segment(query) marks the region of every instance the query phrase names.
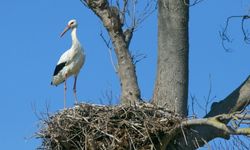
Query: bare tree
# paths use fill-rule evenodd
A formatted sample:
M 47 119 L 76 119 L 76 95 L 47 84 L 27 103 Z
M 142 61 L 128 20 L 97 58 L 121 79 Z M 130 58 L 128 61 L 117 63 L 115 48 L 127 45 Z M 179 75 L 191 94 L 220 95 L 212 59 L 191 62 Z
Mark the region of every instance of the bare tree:
M 189 41 L 188 34 L 189 8 L 203 0 L 195 0 L 190 5 L 189 0 L 158 0 L 158 52 L 157 75 L 153 98 L 153 103 L 159 106 L 168 108 L 170 110 L 179 114 L 183 117 L 187 117 L 188 83 L 188 63 Z M 115 1 L 115 5 L 109 5 L 113 1 L 103 0 L 82 0 L 82 2 L 100 18 L 110 37 L 118 60 L 118 73 L 120 77 L 122 90 L 121 97 L 121 102 L 125 104 L 131 104 L 140 101 L 140 91 L 138 86 L 135 68 L 132 57 L 129 50 L 129 45 L 135 28 L 143 19 L 136 19 L 134 10 L 136 4 L 136 0 L 131 0 Z M 190 149 L 196 148 L 217 137 L 222 137 L 226 138 L 230 135 L 239 134 L 247 135 L 250 131 L 244 132 L 238 129 L 234 130 L 229 126 L 226 125 L 232 120 L 236 113 L 243 111 L 245 107 L 249 104 L 250 96 L 248 91 L 250 79 L 248 78 L 244 83 L 221 102 L 213 104 L 210 112 L 202 119 L 194 119 L 188 120 L 181 125 L 190 127 L 197 132 L 189 132 L 187 135 L 188 137 L 181 135 L 172 139 L 172 144 L 168 137 L 169 142 L 168 147 L 182 149 L 188 145 Z M 126 19 L 126 13 L 132 18 L 131 25 L 125 29 L 123 29 Z M 132 9 L 129 10 L 129 4 L 131 4 Z M 179 144 L 185 142 L 187 145 Z M 144 11 L 144 16 L 147 16 Z
M 189 29 L 188 25 L 189 17 L 189 7 L 204 0 L 194 0 L 190 5 L 189 0 L 158 0 L 158 54 L 157 75 L 152 103 L 156 105 L 146 104 L 132 105 L 136 107 L 125 106 L 127 108 L 119 107 L 118 115 L 112 116 L 114 112 L 111 108 L 103 108 L 98 106 L 99 109 L 111 114 L 111 117 L 99 118 L 99 122 L 100 128 L 95 126 L 97 120 L 92 118 L 96 116 L 96 111 L 92 117 L 88 117 L 89 113 L 85 111 L 90 106 L 83 106 L 83 111 L 77 108 L 68 110 L 73 112 L 78 111 L 80 116 L 84 111 L 87 115 L 81 119 L 81 116 L 74 117 L 75 113 L 62 112 L 59 116 L 70 117 L 77 122 L 84 121 L 83 125 L 91 125 L 96 132 L 105 137 L 97 139 L 116 139 L 114 140 L 106 140 L 119 147 L 123 139 L 128 138 L 128 143 L 124 144 L 132 149 L 136 149 L 136 143 L 134 143 L 131 134 L 134 133 L 134 138 L 139 134 L 143 136 L 144 143 L 148 139 L 147 144 L 152 145 L 151 149 L 158 149 L 162 150 L 169 149 L 192 150 L 203 146 L 218 137 L 226 139 L 230 139 L 231 135 L 239 135 L 250 136 L 250 128 L 244 125 L 250 124 L 250 111 L 246 109 L 250 102 L 250 76 L 237 88 L 230 94 L 221 101 L 213 103 L 210 111 L 202 118 L 187 118 L 188 84 L 188 63 L 189 41 L 188 33 Z M 129 45 L 136 27 L 154 10 L 148 4 L 148 0 L 144 10 L 141 14 L 136 16 L 135 6 L 138 0 L 125 0 L 121 1 L 117 0 L 81 0 L 82 3 L 96 14 L 100 18 L 110 37 L 117 59 L 117 69 L 121 84 L 121 104 L 133 104 L 141 101 L 140 92 L 138 85 L 135 67 L 135 62 L 129 50 Z M 85 146 L 89 144 L 94 147 L 96 146 L 93 141 L 88 139 L 88 134 L 85 134 L 84 127 L 77 125 L 77 136 L 82 132 L 85 138 L 76 138 L 84 141 L 76 142 L 70 139 L 76 145 L 80 145 L 85 142 Z M 105 126 L 105 131 L 99 129 L 103 126 L 102 120 L 105 120 L 107 125 L 110 120 L 115 122 L 111 132 L 105 132 L 109 125 Z M 167 130 L 171 132 L 162 132 L 162 126 L 156 126 L 167 122 L 167 125 L 174 124 L 173 129 Z M 117 127 L 118 122 L 123 131 L 120 135 L 120 127 L 116 133 L 113 128 Z M 158 132 L 149 134 L 148 125 L 149 121 L 153 127 L 151 132 Z M 246 41 L 248 41 L 248 35 L 242 27 L 242 30 Z M 244 21 L 250 17 L 242 15 L 242 25 Z M 135 116 L 133 122 L 128 116 Z M 108 47 L 109 47 L 109 42 L 103 38 Z M 126 17 L 130 17 L 130 21 L 126 22 Z M 127 132 L 128 126 L 133 132 Z M 176 121 L 171 122 L 172 116 Z M 56 144 L 61 143 L 56 139 Z M 135 112 L 139 112 L 139 115 L 135 115 Z M 120 119 L 119 116 L 126 116 Z M 156 119 L 157 115 L 161 117 Z M 68 128 L 72 125 L 66 125 Z M 129 112 L 125 110 L 133 110 Z M 58 131 L 56 126 L 55 131 Z M 119 135 L 122 138 L 118 139 Z M 144 108 L 147 108 L 145 112 Z

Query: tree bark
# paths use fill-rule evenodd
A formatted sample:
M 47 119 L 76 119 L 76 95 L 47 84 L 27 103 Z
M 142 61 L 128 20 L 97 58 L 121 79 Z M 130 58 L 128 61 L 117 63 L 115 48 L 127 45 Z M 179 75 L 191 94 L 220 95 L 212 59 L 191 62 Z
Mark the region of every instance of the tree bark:
M 121 85 L 121 103 L 124 104 L 133 104 L 136 102 L 140 101 L 140 92 L 137 80 L 135 65 L 134 65 L 128 48 L 129 46 L 129 42 L 125 40 L 125 36 L 123 31 L 122 28 L 123 24 L 121 20 L 119 15 L 119 11 L 117 7 L 109 6 L 109 4 L 107 0 L 84 0 L 84 3 L 100 18 L 110 37 L 112 41 L 116 55 L 118 63 L 117 67 Z
M 183 0 L 158 0 L 158 52 L 157 75 L 156 83 L 155 85 L 153 99 L 153 103 L 159 106 L 164 106 L 177 113 L 183 116 L 187 116 L 187 108 L 188 86 L 188 50 L 189 52 L 188 34 L 189 7 L 185 4 Z M 188 0 L 185 1 L 188 3 Z

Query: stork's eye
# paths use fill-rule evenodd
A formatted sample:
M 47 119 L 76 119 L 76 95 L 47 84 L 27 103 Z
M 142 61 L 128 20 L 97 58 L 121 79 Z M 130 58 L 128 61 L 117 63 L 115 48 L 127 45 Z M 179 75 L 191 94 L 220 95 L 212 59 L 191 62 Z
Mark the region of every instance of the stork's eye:
M 72 25 L 75 23 L 73 22 L 69 23 Z

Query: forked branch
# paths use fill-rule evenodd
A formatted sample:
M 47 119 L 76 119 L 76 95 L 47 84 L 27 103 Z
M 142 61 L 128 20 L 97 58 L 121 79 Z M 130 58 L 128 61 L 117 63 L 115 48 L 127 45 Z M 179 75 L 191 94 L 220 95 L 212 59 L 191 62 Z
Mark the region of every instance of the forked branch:
M 118 64 L 117 69 L 120 79 L 122 92 L 121 93 L 121 102 L 127 104 L 133 104 L 141 99 L 140 96 L 140 91 L 138 85 L 135 67 L 132 61 L 131 55 L 129 52 L 128 47 L 128 42 L 126 42 L 124 33 L 122 28 L 123 26 L 123 22 L 119 8 L 115 6 L 111 6 L 108 1 L 109 0 L 81 0 L 81 2 L 91 10 L 99 17 L 107 31 L 109 35 L 113 45 L 117 58 L 117 60 Z
M 141 100 L 140 90 L 138 85 L 135 66 L 133 62 L 133 57 L 129 50 L 129 46 L 133 35 L 133 33 L 140 23 L 142 22 L 156 9 L 155 0 L 146 1 L 146 5 L 141 14 L 137 14 L 137 8 L 138 0 L 125 0 L 121 1 L 115 0 L 114 1 L 110 0 L 80 0 L 84 5 L 96 14 L 102 22 L 109 35 L 109 37 L 112 42 L 112 48 L 108 41 L 105 39 L 101 33 L 101 36 L 109 50 L 110 55 L 112 64 L 117 72 L 120 78 L 121 88 L 121 102 L 124 104 L 133 104 Z M 113 58 L 111 53 L 114 48 L 118 65 L 114 64 Z
M 221 114 L 223 115 L 219 115 L 212 117 L 208 118 L 194 119 L 183 121 L 181 125 L 186 127 L 195 126 L 209 126 L 214 128 L 217 130 L 223 131 L 220 133 L 224 133 L 224 136 L 227 137 L 231 135 L 241 135 L 250 136 L 250 128 L 239 128 L 239 126 L 236 128 L 230 126 L 225 123 L 226 120 L 230 120 L 235 119 L 239 120 L 239 119 L 243 120 L 247 120 L 250 118 L 246 117 L 246 118 L 241 115 L 231 114 Z

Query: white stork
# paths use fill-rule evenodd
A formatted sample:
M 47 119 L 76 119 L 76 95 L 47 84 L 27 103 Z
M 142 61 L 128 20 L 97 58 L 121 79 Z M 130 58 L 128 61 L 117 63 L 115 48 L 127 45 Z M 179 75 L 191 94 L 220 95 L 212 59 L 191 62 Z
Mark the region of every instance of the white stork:
M 73 89 L 75 100 L 75 105 L 78 102 L 76 92 L 76 85 L 78 73 L 80 72 L 80 70 L 84 63 L 85 59 L 85 55 L 80 43 L 78 40 L 76 33 L 77 25 L 77 23 L 75 19 L 68 21 L 68 24 L 60 36 L 62 37 L 70 28 L 71 30 L 72 44 L 71 48 L 63 53 L 60 58 L 55 68 L 52 81 L 51 80 L 51 85 L 55 85 L 56 86 L 64 82 L 64 109 L 66 106 L 66 91 L 67 87 L 66 82 L 67 78 L 73 75 L 74 75 L 74 84 Z

